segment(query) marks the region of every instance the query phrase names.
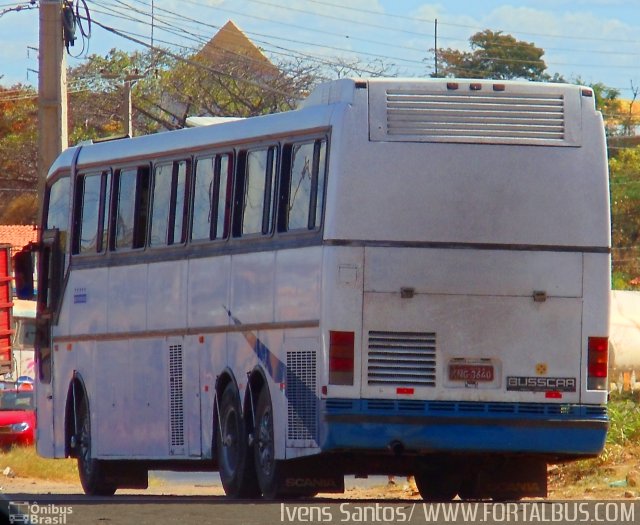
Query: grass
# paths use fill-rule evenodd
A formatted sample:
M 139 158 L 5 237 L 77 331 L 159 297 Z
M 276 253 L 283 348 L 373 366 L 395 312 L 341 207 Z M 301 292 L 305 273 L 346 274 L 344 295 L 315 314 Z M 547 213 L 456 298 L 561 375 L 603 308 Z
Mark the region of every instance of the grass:
M 34 446 L 28 447 L 14 447 L 7 452 L 0 452 L 0 472 L 4 470 L 6 467 L 10 467 L 17 477 L 21 477 L 34 478 L 55 481 L 74 482 L 79 483 L 77 467 L 75 459 L 48 459 L 38 456 Z
M 582 487 L 589 487 L 600 484 L 608 485 L 609 482 L 624 478 L 627 472 L 637 467 L 640 462 L 640 404 L 628 395 L 613 395 L 608 407 L 610 422 L 610 426 L 604 450 L 597 458 L 567 463 L 552 471 L 549 484 L 559 487 L 575 486 L 578 490 Z
M 607 445 L 619 445 L 623 446 L 631 444 L 640 444 L 640 405 L 634 399 L 625 395 L 620 396 L 615 396 L 609 404 L 608 408 L 610 420 L 610 428 L 607 437 Z

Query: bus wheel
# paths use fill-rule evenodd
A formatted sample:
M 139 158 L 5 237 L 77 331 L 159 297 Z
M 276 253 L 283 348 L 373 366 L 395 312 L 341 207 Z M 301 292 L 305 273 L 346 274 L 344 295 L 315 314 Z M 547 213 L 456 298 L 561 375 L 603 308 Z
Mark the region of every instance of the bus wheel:
M 255 465 L 258 482 L 261 491 L 264 497 L 268 499 L 274 499 L 279 496 L 280 482 L 278 471 L 278 461 L 275 460 L 275 452 L 273 418 L 273 412 L 268 389 L 265 385 L 259 394 L 256 411 L 255 434 L 256 439 L 254 448 L 255 458 Z
M 457 494 L 459 489 L 459 482 L 454 479 L 440 478 L 431 473 L 420 473 L 415 475 L 415 480 L 419 493 L 423 500 L 433 502 L 444 502 L 453 500 Z
M 92 437 L 91 430 L 90 414 L 88 405 L 85 397 L 83 397 L 79 405 L 78 416 L 80 424 L 80 430 L 78 442 L 79 449 L 77 458 L 78 468 L 81 484 L 86 495 L 95 496 L 112 496 L 118 487 L 107 481 L 105 463 L 92 457 L 91 454 L 91 441 Z
M 217 453 L 220 477 L 225 492 L 229 497 L 242 498 L 259 496 L 259 490 L 253 474 L 253 456 L 248 446 L 248 439 L 238 398 L 234 385 L 230 383 L 225 388 L 221 398 L 219 420 L 219 442 L 217 448 Z

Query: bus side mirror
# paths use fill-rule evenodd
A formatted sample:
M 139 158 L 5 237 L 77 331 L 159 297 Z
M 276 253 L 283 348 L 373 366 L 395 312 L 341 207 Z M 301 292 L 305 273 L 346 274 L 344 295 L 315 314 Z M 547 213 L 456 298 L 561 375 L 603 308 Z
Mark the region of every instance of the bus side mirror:
M 34 275 L 33 252 L 32 246 L 30 245 L 25 248 L 13 256 L 13 265 L 15 280 L 16 295 L 17 299 L 34 300 Z

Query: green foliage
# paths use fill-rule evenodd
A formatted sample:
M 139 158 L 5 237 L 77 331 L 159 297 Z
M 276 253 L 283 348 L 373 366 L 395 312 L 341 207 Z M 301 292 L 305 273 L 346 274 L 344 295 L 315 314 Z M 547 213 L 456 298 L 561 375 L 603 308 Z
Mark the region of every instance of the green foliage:
M 629 282 L 640 275 L 640 147 L 621 149 L 609 162 L 612 220 L 613 270 L 614 280 L 613 285 L 614 289 L 633 289 Z
M 542 57 L 545 51 L 531 43 L 517 40 L 512 36 L 499 31 L 492 31 L 487 29 L 471 36 L 469 40 L 471 51 L 461 51 L 449 48 L 437 50 L 438 59 L 440 70 L 437 76 L 448 77 L 473 78 L 546 80 L 551 79 L 544 73 L 547 67 Z
M 606 86 L 602 81 L 588 85 L 593 89 L 596 101 L 596 108 L 606 114 L 607 114 L 621 110 L 621 103 L 619 99 L 620 95 L 620 90 Z M 581 84 L 582 82 L 578 78 L 577 83 Z
M 0 87 L 0 172 L 2 176 L 2 182 L 0 190 L 0 222 L 5 224 L 10 223 L 32 224 L 35 214 L 23 214 L 13 222 L 13 217 L 7 213 L 7 209 L 17 198 L 21 198 L 23 190 L 33 192 L 37 183 L 37 118 L 38 112 L 36 92 L 34 88 L 18 84 L 6 89 Z M 36 193 L 31 194 L 32 201 Z
M 610 402 L 608 408 L 610 423 L 610 427 L 607 436 L 607 444 L 624 446 L 630 444 L 640 444 L 640 406 L 634 399 L 626 395 Z
M 635 448 L 640 444 L 640 405 L 628 396 L 618 396 L 614 394 L 608 405 L 608 410 L 610 421 L 610 427 L 608 432 L 604 450 L 599 456 L 595 458 L 572 462 L 563 465 L 551 477 L 557 479 L 561 484 L 575 486 L 579 483 L 588 484 L 598 483 L 604 475 L 608 475 L 613 466 L 623 464 L 630 459 L 626 451 L 629 447 Z

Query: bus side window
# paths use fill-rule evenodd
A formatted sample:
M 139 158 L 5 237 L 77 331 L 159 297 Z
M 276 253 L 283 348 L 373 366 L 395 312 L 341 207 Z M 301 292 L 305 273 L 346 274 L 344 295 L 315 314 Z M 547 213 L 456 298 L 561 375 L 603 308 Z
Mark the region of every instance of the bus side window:
M 326 162 L 326 139 L 311 142 L 299 143 L 286 146 L 284 151 L 287 158 L 283 161 L 280 202 L 280 216 L 278 222 L 278 231 L 311 230 L 318 228 L 321 224 L 324 193 Z
M 98 252 L 103 252 L 107 250 L 108 244 L 108 236 L 109 230 L 108 226 L 109 222 L 109 213 L 111 208 L 112 180 L 112 174 L 110 170 L 103 173 L 102 182 L 102 193 L 103 197 L 100 202 L 99 233 L 101 232 L 100 244 L 98 247 Z
M 226 239 L 229 234 L 231 214 L 232 194 L 232 181 L 233 157 L 229 152 L 211 157 L 204 157 L 197 160 L 194 182 L 194 197 L 192 231 L 191 240 Z
M 157 165 L 154 171 L 151 209 L 151 224 L 149 244 L 152 246 L 169 245 L 176 243 L 183 243 L 186 239 L 186 214 L 188 210 L 188 201 L 186 197 L 187 187 L 188 163 L 183 160 L 170 163 Z
M 150 215 L 151 221 L 149 244 L 153 246 L 163 245 L 167 244 L 167 236 L 169 227 L 172 174 L 173 169 L 172 164 L 155 165 L 153 181 L 151 211 Z
M 115 213 L 111 220 L 111 226 L 113 233 L 113 249 L 118 250 L 144 247 L 146 234 L 149 193 L 149 168 L 145 167 L 121 169 L 117 173 L 115 203 Z
M 232 190 L 233 162 L 233 158 L 231 154 L 217 155 L 216 170 L 216 191 L 214 205 L 214 211 L 216 218 L 213 234 L 213 239 L 226 239 L 229 235 L 231 220 Z
M 274 146 L 265 149 L 249 151 L 247 154 L 244 185 L 242 197 L 242 235 L 259 234 L 268 234 L 271 230 L 271 220 L 273 212 L 273 194 L 274 178 L 277 162 L 277 150 Z
M 110 173 L 106 171 L 101 173 L 88 174 L 79 176 L 76 182 L 76 193 L 74 209 L 74 222 L 75 226 L 73 244 L 73 254 L 95 253 L 103 251 L 105 244 L 104 220 L 106 207 L 108 202 L 108 194 Z
M 190 162 L 184 161 L 174 162 L 173 169 L 173 176 L 171 216 L 173 224 L 173 231 L 169 233 L 170 235 L 168 240 L 169 244 L 181 244 L 187 241 L 187 234 L 189 202 Z
M 194 176 L 193 218 L 192 222 L 191 239 L 193 241 L 210 239 L 213 219 L 213 200 L 215 188 L 214 185 L 215 157 L 205 157 L 197 159 Z
M 64 176 L 56 180 L 48 190 L 46 206 L 47 214 L 47 221 L 44 229 L 58 229 L 61 252 L 65 253 L 69 226 L 70 185 L 70 180 L 69 176 Z
M 324 204 L 326 180 L 327 162 L 327 143 L 326 139 L 316 141 L 314 148 L 314 178 L 312 186 L 309 229 L 320 228 L 322 223 Z

